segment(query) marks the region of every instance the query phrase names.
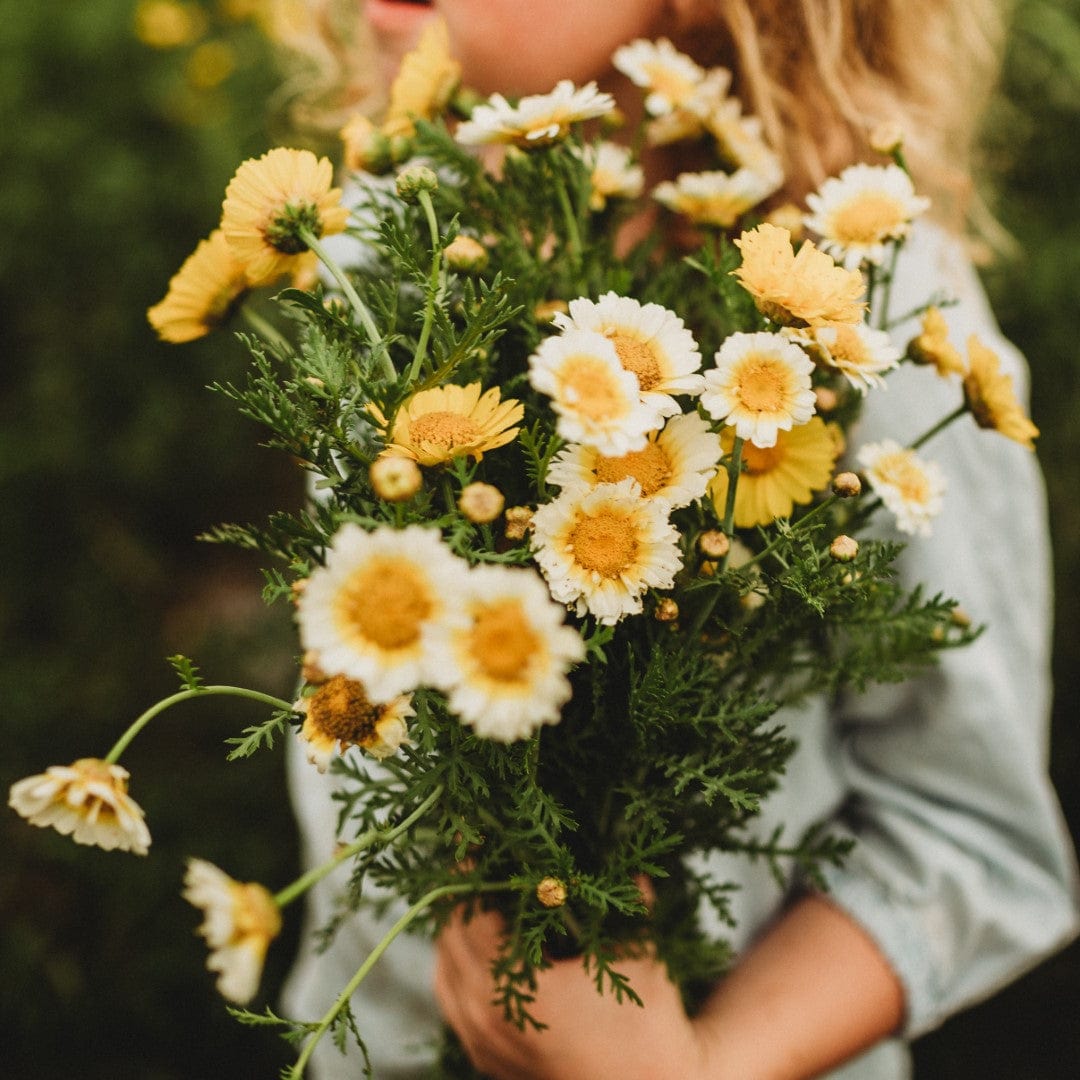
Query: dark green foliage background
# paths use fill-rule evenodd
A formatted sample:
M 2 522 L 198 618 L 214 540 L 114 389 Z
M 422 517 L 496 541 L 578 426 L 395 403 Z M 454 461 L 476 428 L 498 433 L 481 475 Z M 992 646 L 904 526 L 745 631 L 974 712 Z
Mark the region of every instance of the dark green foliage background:
M 133 39 L 131 0 L 0 2 L 0 697 L 3 707 L 0 789 L 47 764 L 104 752 L 124 724 L 176 682 L 163 657 L 179 650 L 196 657 L 209 681 L 237 681 L 288 696 L 295 645 L 286 610 L 262 606 L 256 560 L 193 540 L 197 533 L 220 520 L 258 520 L 271 508 L 298 504 L 302 483 L 287 458 L 258 448 L 259 431 L 203 386 L 241 377 L 244 352 L 221 338 L 180 348 L 157 344 L 142 317 L 196 241 L 214 226 L 224 186 L 239 160 L 267 147 L 264 104 L 275 79 L 253 27 L 210 23 L 237 52 L 236 72 L 215 90 L 193 90 L 183 79 L 189 49 L 153 52 Z M 47 831 L 29 829 L 6 808 L 0 814 L 0 1017 L 4 1074 L 36 1080 L 194 1080 L 275 1076 L 287 1053 L 271 1036 L 239 1028 L 223 1012 L 193 932 L 199 916 L 178 897 L 183 857 L 198 853 L 237 875 L 278 886 L 294 875 L 296 844 L 277 753 L 226 765 L 222 739 L 265 717 L 257 708 L 214 699 L 168 713 L 124 758 L 155 835 L 148 860 L 84 850 Z M 1011 44 L 1004 99 L 993 113 L 989 154 L 1003 191 L 999 214 L 1027 251 L 987 275 L 1004 327 L 1031 358 L 1034 410 L 1051 497 L 1058 581 L 1054 774 L 1073 828 L 1080 828 L 1080 740 L 1074 720 L 1080 687 L 1080 502 L 1080 365 L 1075 354 L 1080 248 L 1076 179 L 1080 172 L 1080 0 L 1023 0 Z M 918 1045 L 919 1075 L 1036 1080 L 1072 1077 L 1080 1059 L 1080 949 L 1073 946 L 988 1004 L 948 1023 Z M 273 950 L 264 991 L 272 1002 L 295 941 L 294 925 Z

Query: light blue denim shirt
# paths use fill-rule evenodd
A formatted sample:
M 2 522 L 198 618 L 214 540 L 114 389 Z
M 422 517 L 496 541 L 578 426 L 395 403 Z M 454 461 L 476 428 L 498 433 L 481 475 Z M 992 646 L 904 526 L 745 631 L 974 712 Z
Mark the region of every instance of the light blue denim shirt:
M 938 667 L 915 681 L 880 687 L 832 706 L 819 699 L 782 717 L 800 745 L 779 791 L 768 800 L 757 828 L 765 836 L 780 822 L 792 838 L 822 819 L 857 842 L 843 867 L 826 869 L 830 897 L 868 932 L 899 976 L 906 994 L 905 1040 L 930 1030 L 951 1014 L 986 997 L 1071 939 L 1077 930 L 1077 880 L 1072 847 L 1047 775 L 1051 603 L 1049 551 L 1044 486 L 1033 454 L 995 432 L 981 430 L 966 416 L 926 445 L 922 454 L 939 462 L 947 474 L 946 502 L 929 538 L 895 537 L 907 543 L 898 567 L 904 580 L 953 597 L 985 632 L 971 647 L 945 652 Z M 431 990 L 432 955 L 428 942 L 408 937 L 398 939 L 381 959 L 355 1002 L 378 1079 L 420 1076 L 438 1034 L 438 1018 Z M 922 225 L 903 251 L 891 306 L 899 315 L 926 302 L 928 289 L 943 289 L 958 302 L 944 310 L 952 341 L 962 349 L 972 333 L 1000 354 L 1023 397 L 1027 372 L 1019 355 L 1002 339 L 962 247 L 933 226 Z M 907 365 L 871 394 L 853 444 L 890 437 L 905 445 L 958 404 L 958 382 Z M 308 1019 L 322 1014 L 397 914 L 392 908 L 380 922 L 364 911 L 348 921 L 323 956 L 303 947 L 284 993 L 286 1014 Z M 322 862 L 333 852 L 336 811 L 329 798 L 334 779 L 318 775 L 292 746 L 289 775 L 307 864 Z M 725 878 L 738 882 L 736 946 L 743 947 L 775 916 L 785 897 L 764 866 L 718 857 L 710 863 Z M 889 1039 L 831 1076 L 836 1080 L 898 1080 L 911 1074 L 906 1042 Z M 317 1080 L 347 1080 L 361 1071 L 328 1044 L 315 1054 Z M 308 930 L 328 923 L 343 869 L 309 896 Z M 894 334 L 901 346 L 919 329 L 914 320 Z M 881 513 L 874 530 L 880 536 L 889 525 Z

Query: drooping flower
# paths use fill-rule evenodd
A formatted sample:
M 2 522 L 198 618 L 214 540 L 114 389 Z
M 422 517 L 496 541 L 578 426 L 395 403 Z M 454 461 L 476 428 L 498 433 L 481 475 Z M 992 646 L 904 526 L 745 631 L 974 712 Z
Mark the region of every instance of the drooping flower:
M 979 427 L 995 430 L 1030 450 L 1034 450 L 1034 438 L 1039 435 L 1039 429 L 1030 421 L 1016 396 L 1011 376 L 1000 370 L 1000 358 L 973 334 L 968 340 L 969 367 L 963 381 L 964 397 L 967 406 Z
M 622 367 L 636 375 L 642 400 L 654 407 L 664 417 L 682 411 L 672 395 L 681 394 L 697 396 L 705 385 L 700 374 L 701 355 L 694 337 L 675 313 L 655 303 L 644 303 L 608 291 L 595 302 L 585 298 L 571 300 L 567 315 L 555 314 L 553 321 L 559 328 L 593 331 L 601 334 L 612 343 Z
M 45 772 L 17 781 L 10 789 L 8 805 L 32 824 L 43 827 L 51 826 L 63 835 L 71 835 L 75 843 L 128 851 L 141 855 L 147 854 L 151 840 L 142 809 L 127 793 L 129 773 L 121 765 L 94 758 L 82 758 L 67 766 L 50 766 Z
M 903 448 L 892 439 L 862 446 L 858 454 L 858 459 L 871 486 L 878 494 L 886 507 L 895 517 L 898 530 L 913 535 L 930 536 L 932 519 L 940 512 L 946 486 L 944 474 L 936 462 L 924 460 L 914 451 Z
M 343 231 L 349 212 L 341 203 L 341 189 L 332 187 L 332 166 L 327 158 L 317 158 L 309 151 L 279 147 L 271 150 L 258 159 L 250 159 L 241 165 L 227 187 L 223 207 L 221 228 L 235 256 L 244 266 L 252 284 L 265 283 L 291 270 L 308 246 L 299 234 L 304 228 L 317 238 Z
M 696 224 L 727 228 L 734 224 L 740 217 L 775 191 L 778 185 L 774 179 L 761 176 L 748 169 L 740 169 L 731 174 L 721 171 L 680 174 L 675 181 L 663 181 L 653 191 L 653 197 L 667 208 L 684 216 Z
M 639 381 L 634 373 L 624 368 L 613 342 L 599 332 L 568 327 L 562 334 L 545 339 L 529 359 L 529 379 L 534 388 L 550 397 L 557 417 L 556 430 L 566 441 L 584 443 L 611 457 L 644 447 L 647 433 L 661 427 L 663 418 L 654 400 L 645 400 L 639 391 Z
M 864 395 L 872 388 L 885 386 L 883 373 L 896 367 L 903 355 L 886 332 L 872 328 L 865 323 L 821 324 L 804 331 L 789 331 L 790 336 L 805 347 L 813 357 L 825 366 L 839 370 L 852 386 Z
M 640 195 L 644 184 L 644 174 L 641 166 L 634 163 L 629 149 L 611 142 L 605 141 L 598 144 L 589 144 L 581 151 L 584 162 L 590 169 L 591 192 L 589 200 L 590 209 L 598 212 L 604 210 L 609 200 L 614 198 L 633 199 Z
M 485 453 L 505 445 L 517 437 L 525 408 L 515 399 L 501 400 L 501 391 L 495 386 L 482 393 L 479 382 L 462 387 L 450 384 L 417 392 L 403 402 L 396 413 L 388 434 L 387 454 L 410 458 L 425 466 L 440 465 L 457 457 L 470 456 L 479 461 Z
M 532 518 L 534 554 L 555 600 L 575 607 L 578 614 L 592 613 L 602 624 L 614 624 L 626 615 L 641 613 L 645 590 L 670 588 L 682 563 L 678 533 L 668 520 L 669 507 L 660 499 L 643 499 L 636 481 L 627 478 L 617 483 L 604 483 L 592 488 L 574 487 L 537 509 Z
M 864 262 L 880 264 L 884 259 L 889 241 L 903 239 L 910 231 L 912 221 L 930 207 L 930 199 L 916 195 L 911 179 L 906 171 L 896 164 L 879 166 L 860 163 L 848 167 L 839 176 L 827 179 L 818 191 L 807 196 L 807 204 L 811 212 L 806 218 L 806 226 L 819 236 L 821 249 L 835 256 L 847 269 L 854 269 Z
M 369 700 L 361 683 L 337 674 L 322 682 L 296 702 L 295 709 L 305 716 L 299 735 L 307 744 L 307 758 L 322 773 L 326 771 L 335 753 L 342 753 L 351 746 L 358 746 L 375 758 L 380 760 L 395 753 L 407 739 L 407 719 L 415 715 L 411 702 L 411 695 L 400 695 L 383 704 L 374 704 Z
M 964 375 L 966 371 L 966 365 L 959 351 L 950 343 L 948 326 L 940 310 L 936 307 L 930 307 L 925 311 L 921 324 L 921 332 L 908 343 L 908 353 L 916 363 L 934 366 L 939 374 L 944 377 L 954 374 Z
M 829 255 L 817 249 L 811 241 L 803 242 L 797 254 L 793 249 L 788 230 L 764 222 L 754 229 L 745 232 L 733 242 L 742 253 L 742 264 L 733 273 L 753 297 L 759 310 L 769 318 L 782 325 L 813 325 L 823 323 L 854 323 L 861 320 L 865 306 L 864 299 L 865 286 L 860 273 L 837 266 Z
M 432 645 L 432 668 L 437 672 L 436 683 L 447 693 L 450 710 L 481 737 L 506 743 L 530 737 L 541 725 L 558 723 L 561 707 L 572 694 L 566 672 L 584 657 L 584 644 L 578 632 L 563 623 L 564 609 L 553 601 L 541 578 L 531 569 L 491 566 L 474 568 L 470 573 L 470 590 L 465 602 L 467 622 L 435 636 Z
M 748 442 L 742 447 L 742 469 L 735 492 L 734 523 L 740 529 L 770 524 L 777 519 L 790 517 L 796 505 L 808 505 L 816 494 L 828 486 L 839 450 L 836 441 L 825 422 L 816 416 L 789 431 L 779 431 L 774 447 L 762 448 Z M 715 472 L 709 488 L 717 512 L 722 516 L 725 512 L 729 481 L 726 467 Z M 725 451 L 730 452 L 734 441 L 734 432 L 729 427 L 721 435 Z
M 701 398 L 702 405 L 711 416 L 733 426 L 737 436 L 763 449 L 775 445 L 778 432 L 806 422 L 814 412 L 816 400 L 811 385 L 812 362 L 800 347 L 777 333 L 733 333 L 724 342 L 715 357 L 716 367 L 705 372 L 706 389 Z
M 586 446 L 570 445 L 562 449 L 551 463 L 546 478 L 548 483 L 567 489 L 577 486 L 593 487 L 603 483 L 616 483 L 628 477 L 637 482 L 644 498 L 660 498 L 673 509 L 685 506 L 704 495 L 708 483 L 715 471 L 721 455 L 720 438 L 695 411 L 670 418 L 661 431 L 650 435 L 644 449 L 615 457 L 607 457 Z
M 461 70 L 460 64 L 450 56 L 448 29 L 444 20 L 436 18 L 427 24 L 415 49 L 406 55 L 391 86 L 389 103 L 382 127 L 385 134 L 390 137 L 401 135 L 410 136 L 416 131 L 414 121 L 432 119 L 446 106 L 459 82 Z
M 201 241 L 170 281 L 165 297 L 147 310 L 147 319 L 162 340 L 173 343 L 183 343 L 203 336 L 226 319 L 236 303 L 249 287 L 248 277 L 243 264 L 236 258 L 219 228 Z
M 206 965 L 209 971 L 218 972 L 217 990 L 228 1000 L 241 1005 L 247 1004 L 257 992 L 269 944 L 280 932 L 282 921 L 279 907 L 267 889 L 256 883 L 240 883 L 206 860 L 190 858 L 185 872 L 183 898 L 203 911 L 205 917 L 197 932 L 205 939 L 210 951 Z
M 638 39 L 618 48 L 612 56 L 612 65 L 639 87 L 646 89 L 645 108 L 651 116 L 660 116 L 670 112 L 686 102 L 706 75 L 705 70 L 688 56 L 678 51 L 668 39 L 662 38 L 656 41 Z
M 565 138 L 574 123 L 604 115 L 614 110 L 614 100 L 610 94 L 599 91 L 594 82 L 578 89 L 570 80 L 561 80 L 550 94 L 523 96 L 514 107 L 501 94 L 494 94 L 486 104 L 477 105 L 469 120 L 460 124 L 455 133 L 456 139 L 464 145 L 510 144 L 525 148 L 542 147 Z
M 453 555 L 436 531 L 415 524 L 399 530 L 384 526 L 369 532 L 349 522 L 335 533 L 322 566 L 311 573 L 296 606 L 302 644 L 326 675 L 340 674 L 363 683 L 367 697 L 375 704 L 384 704 L 426 682 L 426 640 L 436 622 L 461 620 L 461 596 L 466 583 L 467 563 Z

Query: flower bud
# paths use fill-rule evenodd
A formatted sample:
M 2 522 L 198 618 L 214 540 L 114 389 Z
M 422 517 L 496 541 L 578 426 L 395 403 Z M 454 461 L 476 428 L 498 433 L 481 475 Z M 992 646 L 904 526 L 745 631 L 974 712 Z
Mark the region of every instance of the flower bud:
M 536 887 L 536 897 L 544 907 L 551 908 L 563 906 L 567 899 L 567 890 L 565 884 L 557 878 L 549 876 L 542 879 Z
M 474 482 L 463 488 L 458 500 L 458 508 L 467 519 L 476 524 L 486 524 L 496 519 L 502 511 L 504 504 L 504 497 L 498 488 L 486 483 Z
M 869 132 L 869 145 L 876 152 L 888 156 L 892 156 L 901 149 L 904 141 L 903 129 L 896 122 L 886 122 L 878 125 Z
M 488 253 L 485 247 L 478 241 L 470 236 L 459 235 L 443 250 L 449 266 L 454 270 L 466 273 L 476 272 L 484 269 L 488 262 Z
M 505 513 L 506 526 L 505 535 L 508 540 L 520 540 L 524 538 L 531 524 L 533 511 L 525 506 L 509 507 Z
M 569 309 L 569 305 L 566 301 L 559 299 L 539 302 L 534 309 L 534 317 L 538 323 L 549 323 L 553 321 L 555 315 L 568 313 Z
M 829 413 L 833 411 L 837 408 L 840 399 L 838 394 L 833 388 L 821 386 L 814 389 L 814 393 L 816 401 L 816 410 L 820 413 Z
M 396 455 L 387 455 L 376 460 L 370 468 L 369 477 L 376 494 L 381 498 L 389 502 L 403 502 L 413 497 L 422 487 L 422 476 L 418 465 L 412 459 Z
M 725 533 L 717 529 L 711 529 L 703 532 L 699 535 L 697 543 L 701 554 L 710 559 L 722 559 L 727 555 L 730 549 L 730 540 Z
M 956 607 L 951 611 L 950 620 L 953 625 L 961 629 L 968 629 L 971 625 L 972 621 L 969 615 L 963 609 Z
M 861 480 L 857 474 L 849 471 L 837 474 L 832 480 L 832 492 L 840 498 L 850 498 L 860 495 L 862 490 Z
M 403 201 L 410 203 L 416 202 L 420 194 L 425 191 L 430 192 L 438 189 L 438 177 L 432 169 L 424 165 L 410 165 L 401 171 L 396 178 L 396 192 Z
M 852 537 L 842 534 L 832 540 L 829 551 L 832 558 L 839 562 L 850 562 L 857 557 L 859 549 L 858 542 Z
M 390 168 L 391 162 L 390 140 L 366 117 L 358 114 L 349 120 L 340 133 L 344 148 L 344 164 L 346 169 L 352 171 L 361 170 L 376 174 L 383 174 Z
M 795 203 L 787 202 L 770 211 L 765 217 L 767 223 L 789 230 L 792 242 L 796 243 L 804 237 L 804 213 Z
M 673 622 L 678 619 L 679 613 L 679 607 L 675 600 L 669 597 L 663 597 L 658 602 L 654 611 L 654 617 L 657 621 L 667 623 Z

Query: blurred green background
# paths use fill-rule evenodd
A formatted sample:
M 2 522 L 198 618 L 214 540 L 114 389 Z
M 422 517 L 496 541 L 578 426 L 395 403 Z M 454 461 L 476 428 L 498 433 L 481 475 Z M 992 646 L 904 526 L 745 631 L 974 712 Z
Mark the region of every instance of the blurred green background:
M 239 161 L 268 147 L 265 102 L 278 81 L 256 18 L 260 0 L 206 0 L 164 5 L 126 0 L 0 0 L 0 697 L 4 714 L 0 789 L 50 763 L 103 753 L 126 722 L 176 683 L 163 657 L 180 651 L 196 658 L 209 681 L 235 681 L 288 696 L 295 645 L 287 611 L 262 605 L 257 562 L 236 551 L 198 544 L 195 535 L 220 520 L 260 520 L 269 509 L 299 502 L 302 482 L 289 461 L 256 445 L 261 433 L 204 386 L 242 373 L 243 351 L 223 337 L 178 348 L 158 344 L 142 318 L 198 239 L 215 224 L 225 184 Z M 281 886 L 296 870 L 295 840 L 277 753 L 227 765 L 219 740 L 264 717 L 262 710 L 216 699 L 175 709 L 124 757 L 155 833 L 153 860 L 101 855 L 0 813 L 0 1074 L 30 1080 L 189 1080 L 273 1077 L 289 1055 L 276 1036 L 237 1027 L 226 1014 L 203 967 L 206 951 L 192 933 L 199 917 L 179 896 L 183 857 L 197 853 L 239 877 Z M 1076 355 L 1080 270 L 1080 0 L 1020 0 L 1003 86 L 989 123 L 988 154 L 1001 195 L 999 217 L 1024 243 L 1025 253 L 986 275 L 1005 329 L 1029 355 L 1034 375 L 1033 406 L 1052 501 L 1058 583 L 1054 773 L 1073 832 L 1080 831 L 1080 742 L 1074 721 L 1080 693 L 1080 454 L 1080 363 Z M 918 1045 L 918 1076 L 1020 1080 L 1071 1078 L 1080 1071 L 1080 947 L 1073 946 L 988 1003 L 949 1022 Z M 261 1000 L 273 1002 L 295 941 L 294 924 L 272 951 Z

